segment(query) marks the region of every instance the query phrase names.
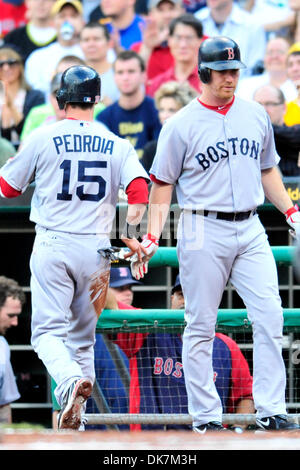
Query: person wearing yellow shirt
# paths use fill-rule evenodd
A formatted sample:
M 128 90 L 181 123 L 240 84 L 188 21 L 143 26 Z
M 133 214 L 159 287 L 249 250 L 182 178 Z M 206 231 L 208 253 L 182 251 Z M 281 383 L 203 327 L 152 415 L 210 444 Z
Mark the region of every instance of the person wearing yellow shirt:
M 286 112 L 284 117 L 284 121 L 287 126 L 292 126 L 296 124 L 300 124 L 300 42 L 295 42 L 290 48 L 288 52 L 287 63 L 287 72 L 288 76 L 294 83 L 298 91 L 298 97 L 294 100 L 286 103 Z

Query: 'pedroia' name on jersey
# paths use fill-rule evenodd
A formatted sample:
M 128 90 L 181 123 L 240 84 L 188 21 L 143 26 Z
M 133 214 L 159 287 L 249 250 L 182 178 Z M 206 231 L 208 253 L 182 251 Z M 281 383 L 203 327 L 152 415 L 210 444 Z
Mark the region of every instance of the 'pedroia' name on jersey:
M 258 159 L 260 150 L 260 144 L 254 140 L 250 140 L 246 138 L 239 139 L 238 137 L 233 137 L 228 139 L 227 140 L 227 144 L 223 141 L 218 142 L 213 146 L 208 146 L 205 153 L 198 153 L 195 157 L 199 164 L 202 168 L 204 170 L 208 169 L 212 163 L 216 163 L 223 159 L 228 158 L 230 154 L 234 156 L 236 155 L 247 156 L 256 160 Z
M 114 140 L 106 139 L 97 135 L 90 135 L 86 134 L 82 135 L 78 134 L 67 134 L 53 137 L 53 140 L 57 154 L 59 155 L 64 152 L 68 153 L 72 152 L 89 153 L 94 152 L 108 154 L 112 155 L 114 144 Z

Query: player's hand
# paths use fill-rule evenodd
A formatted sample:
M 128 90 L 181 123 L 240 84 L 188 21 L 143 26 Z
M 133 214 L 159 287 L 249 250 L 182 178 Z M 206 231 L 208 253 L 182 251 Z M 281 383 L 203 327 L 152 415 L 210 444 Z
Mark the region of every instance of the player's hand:
M 136 256 L 136 259 L 140 262 L 142 262 L 143 258 L 147 253 L 146 248 L 135 238 L 129 238 L 122 236 L 121 237 L 121 238 L 124 244 L 129 248 L 129 252 L 123 256 L 125 259 L 129 258 L 132 256 Z
M 288 224 L 292 227 L 292 230 L 289 230 L 290 234 L 296 239 L 300 242 L 300 213 L 299 209 L 297 205 L 295 205 L 285 212 L 286 220 Z
M 151 258 L 156 252 L 158 248 L 159 244 L 159 240 L 154 237 L 150 234 L 147 234 L 143 239 L 141 246 L 143 247 L 144 255 L 141 261 L 135 254 L 132 258 L 131 265 L 131 272 L 133 277 L 138 280 L 144 277 L 144 276 L 148 271 L 148 263 Z

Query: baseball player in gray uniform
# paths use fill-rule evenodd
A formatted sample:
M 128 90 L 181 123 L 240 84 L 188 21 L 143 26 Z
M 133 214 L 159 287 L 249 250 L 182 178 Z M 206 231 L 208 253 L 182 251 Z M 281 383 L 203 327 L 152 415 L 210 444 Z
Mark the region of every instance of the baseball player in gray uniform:
M 32 345 L 57 385 L 55 392 L 61 411 L 58 421 L 58 428 L 79 429 L 85 402 L 90 395 L 95 377 L 94 364 L 94 347 L 96 322 L 104 307 L 110 273 L 110 258 L 102 254 L 110 250 L 109 238 L 113 223 L 120 184 L 128 194 L 128 207 L 127 220 L 122 239 L 127 246 L 142 253 L 139 243 L 134 236 L 135 226 L 139 223 L 148 201 L 148 176 L 139 161 L 135 151 L 129 142 L 114 135 L 93 120 L 93 108 L 100 98 L 101 79 L 94 69 L 84 66 L 74 66 L 67 69 L 62 76 L 61 86 L 57 94 L 57 100 L 61 109 L 65 109 L 66 119 L 37 130 L 16 156 L 1 169 L 0 187 L 2 197 L 14 197 L 24 192 L 33 180 L 35 185 L 31 206 L 30 219 L 36 223 L 36 236 L 30 261 L 32 302 Z
M 300 427 L 288 419 L 285 402 L 286 373 L 282 355 L 283 314 L 279 292 L 276 266 L 265 231 L 256 212 L 256 207 L 263 203 L 265 195 L 285 216 L 287 222 L 298 235 L 300 231 L 300 215 L 286 192 L 277 168 L 279 158 L 275 149 L 271 123 L 262 106 L 239 99 L 234 94 L 239 79 L 239 69 L 245 67 L 241 61 L 239 46 L 228 37 L 207 38 L 199 48 L 199 75 L 203 88 L 203 93 L 165 123 L 159 136 L 157 152 L 149 175 L 153 182 L 149 200 L 148 233 L 143 243 L 148 253 L 141 262 L 132 258 L 132 274 L 138 279 L 144 276 L 148 262 L 157 249 L 169 207 L 172 192 L 175 185 L 179 205 L 182 210 L 178 226 L 177 247 L 181 281 L 186 302 L 185 318 L 187 323 L 183 339 L 183 361 L 190 413 L 193 420 L 193 429 L 197 432 L 222 431 L 222 407 L 213 381 L 212 350 L 218 309 L 226 284 L 230 280 L 243 300 L 253 327 L 254 396 L 257 430 L 294 430 Z

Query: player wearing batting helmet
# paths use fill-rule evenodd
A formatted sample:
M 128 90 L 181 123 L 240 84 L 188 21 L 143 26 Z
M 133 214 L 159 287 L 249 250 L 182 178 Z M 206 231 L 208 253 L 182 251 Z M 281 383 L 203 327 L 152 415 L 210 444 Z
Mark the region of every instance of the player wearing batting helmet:
M 99 316 L 104 308 L 109 279 L 111 257 L 104 254 L 110 254 L 110 237 L 120 185 L 124 188 L 128 198 L 128 214 L 122 237 L 127 248 L 146 252 L 135 237 L 135 231 L 148 202 L 148 176 L 139 161 L 136 153 L 129 141 L 119 138 L 94 120 L 94 106 L 100 100 L 101 80 L 96 71 L 89 66 L 72 66 L 63 73 L 57 99 L 60 108 L 65 110 L 66 118 L 51 125 L 39 127 L 18 153 L 1 169 L 0 194 L 4 197 L 15 197 L 23 193 L 31 182 L 36 181 L 31 204 L 30 218 L 36 225 L 36 236 L 30 262 L 32 303 L 32 345 L 56 384 L 55 395 L 61 409 L 58 422 L 58 428 L 79 429 L 86 400 L 91 394 L 95 378 L 94 353 L 95 327 Z
M 235 96 L 240 70 L 243 66 L 238 45 L 228 37 L 211 37 L 202 42 L 199 52 L 199 74 L 203 89 L 201 95 L 169 119 L 163 127 L 159 137 L 156 155 L 149 173 L 153 182 L 150 194 L 150 205 L 148 215 L 148 234 L 143 242 L 148 252 L 143 263 L 133 259 L 132 272 L 136 278 L 143 277 L 148 261 L 157 249 L 174 186 L 176 190 L 178 203 L 182 211 L 179 221 L 177 247 L 181 283 L 185 300 L 185 314 L 186 326 L 183 337 L 183 365 L 188 398 L 189 412 L 193 419 L 193 427 L 196 432 L 223 431 L 222 418 L 222 405 L 213 381 L 212 350 L 218 310 L 226 284 L 230 280 L 246 305 L 249 319 L 252 323 L 254 346 L 253 354 L 254 368 L 253 396 L 258 430 L 298 430 L 299 426 L 288 419 L 285 400 L 286 373 L 282 355 L 282 339 L 283 317 L 276 267 L 264 228 L 255 209 L 264 202 L 265 195 L 279 210 L 296 233 L 300 234 L 300 214 L 293 204 L 284 186 L 277 168 L 279 157 L 276 151 L 271 122 L 263 107 L 257 103 L 245 101 Z
M 99 102 L 101 93 L 101 84 L 100 77 L 96 71 L 92 68 L 87 66 L 72 66 L 63 73 L 61 80 L 61 86 L 56 95 L 58 104 L 60 109 L 64 109 L 64 106 L 68 103 L 91 103 L 95 104 Z
M 241 61 L 240 54 L 240 50 L 236 42 L 229 38 L 225 37 L 218 37 L 216 38 L 209 38 L 203 42 L 201 47 L 199 48 L 198 59 L 198 71 L 201 82 L 206 84 L 210 82 L 211 76 L 211 70 L 216 70 L 216 71 L 240 69 L 247 68 Z

